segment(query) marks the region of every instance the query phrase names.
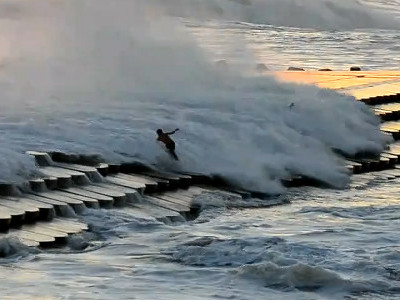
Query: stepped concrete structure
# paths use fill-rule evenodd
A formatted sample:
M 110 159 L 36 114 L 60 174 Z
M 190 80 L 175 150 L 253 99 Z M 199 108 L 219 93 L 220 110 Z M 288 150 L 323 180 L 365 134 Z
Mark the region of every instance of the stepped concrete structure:
M 221 187 L 206 186 L 211 179 L 203 175 L 170 173 L 153 170 L 137 164 L 128 164 L 122 165 L 112 164 L 108 165 L 103 163 L 95 166 L 90 166 L 56 161 L 47 153 L 30 151 L 29 154 L 35 157 L 41 176 L 30 180 L 27 186 L 17 187 L 12 184 L 4 183 L 0 185 L 0 238 L 17 238 L 25 245 L 35 247 L 52 247 L 65 244 L 69 236 L 88 230 L 88 224 L 77 218 L 86 208 L 97 209 L 129 208 L 130 212 L 135 211 L 138 215 L 152 217 L 165 222 L 180 222 L 196 218 L 202 202 L 194 201 L 195 197 L 204 193 L 217 192 L 224 196 L 240 199 L 251 195 L 242 191 L 229 191 Z M 66 154 L 62 157 L 67 160 L 74 160 Z
M 96 158 L 86 160 L 79 156 L 69 155 L 61 153 L 44 153 L 30 151 L 30 155 L 34 156 L 41 172 L 41 176 L 32 179 L 22 188 L 9 183 L 0 183 L 0 238 L 18 238 L 20 242 L 30 247 L 53 247 L 66 244 L 69 236 L 89 230 L 89 226 L 79 216 L 86 208 L 97 209 L 104 208 L 108 209 L 121 208 L 167 222 L 179 222 L 195 219 L 202 204 L 200 194 L 218 191 L 221 195 L 239 200 L 248 197 L 261 197 L 266 195 L 255 192 L 239 190 L 229 186 L 220 178 L 213 178 L 199 174 L 188 174 L 164 172 L 151 169 L 136 163 L 129 164 L 101 163 L 96 162 Z M 396 140 L 400 139 L 400 71 L 347 71 L 341 72 L 325 70 L 323 71 L 294 71 L 276 72 L 272 74 L 279 80 L 301 84 L 311 84 L 324 88 L 333 89 L 341 93 L 354 96 L 355 100 L 364 101 L 382 120 L 381 130 Z M 377 172 L 389 179 L 400 176 L 400 143 L 395 142 L 377 157 L 359 157 L 347 158 L 348 169 L 354 173 Z M 296 186 L 318 184 L 318 180 L 293 174 L 291 178 L 281 180 L 287 186 Z M 277 203 L 272 200 L 271 205 Z

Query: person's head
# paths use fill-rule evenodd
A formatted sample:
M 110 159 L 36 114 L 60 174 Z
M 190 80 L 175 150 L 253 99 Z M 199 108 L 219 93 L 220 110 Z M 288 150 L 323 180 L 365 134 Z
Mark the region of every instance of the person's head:
M 158 135 L 161 135 L 163 133 L 162 129 L 157 129 L 157 131 L 156 131 Z

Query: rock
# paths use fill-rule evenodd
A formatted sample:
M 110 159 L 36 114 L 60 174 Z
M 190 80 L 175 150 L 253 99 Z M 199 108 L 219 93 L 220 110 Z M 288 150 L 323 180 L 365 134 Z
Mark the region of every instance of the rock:
M 322 69 L 317 70 L 319 71 L 323 71 L 327 72 L 328 71 L 332 71 L 332 70 L 328 68 L 324 68 Z
M 290 67 L 289 66 L 288 71 L 305 71 L 305 69 L 296 67 Z
M 350 71 L 361 71 L 361 68 L 357 66 L 352 66 L 350 69 Z

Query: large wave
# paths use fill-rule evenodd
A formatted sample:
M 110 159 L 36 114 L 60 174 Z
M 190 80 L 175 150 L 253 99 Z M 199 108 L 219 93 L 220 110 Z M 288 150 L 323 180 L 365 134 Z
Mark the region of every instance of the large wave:
M 380 152 L 387 140 L 379 131 L 379 120 L 362 104 L 349 97 L 316 88 L 278 83 L 272 78 L 247 76 L 234 67 L 222 70 L 217 68 L 177 21 L 165 16 L 164 6 L 152 4 L 147 1 L 44 1 L 1 1 L 0 6 L 9 5 L 12 17 L 0 16 L 0 98 L 0 143 L 3 147 L 0 166 L 10 169 L 1 176 L 16 172 L 20 165 L 7 163 L 19 153 L 28 150 L 59 150 L 101 154 L 108 160 L 136 159 L 162 167 L 183 168 L 189 170 L 223 175 L 240 185 L 268 192 L 281 191 L 279 179 L 293 173 L 315 177 L 339 188 L 347 183 L 348 175 L 342 161 L 331 151 L 332 147 L 350 155 L 362 151 Z M 156 128 L 174 129 L 176 126 L 182 129 L 176 136 L 178 154 L 182 160 L 176 165 L 171 163 L 155 142 Z M 32 161 L 27 160 L 24 165 L 28 170 Z M 288 105 L 293 102 L 295 106 L 290 110 Z

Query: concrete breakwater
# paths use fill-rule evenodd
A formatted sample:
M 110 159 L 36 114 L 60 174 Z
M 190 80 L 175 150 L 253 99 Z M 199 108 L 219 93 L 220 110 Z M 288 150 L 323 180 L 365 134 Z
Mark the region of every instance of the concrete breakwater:
M 69 236 L 80 233 L 89 229 L 88 225 L 75 218 L 87 208 L 97 209 L 102 208 L 126 208 L 140 216 L 152 217 L 165 222 L 180 222 L 193 219 L 197 216 L 202 204 L 200 200 L 195 200 L 196 196 L 206 193 L 219 193 L 225 197 L 239 199 L 250 197 L 250 193 L 242 191 L 229 191 L 222 187 L 218 188 L 213 187 L 209 177 L 193 174 L 179 174 L 156 171 L 133 164 L 120 165 L 116 164 L 99 164 L 94 167 L 85 165 L 53 161 L 49 154 L 37 152 L 28 152 L 35 157 L 37 162 L 40 167 L 41 177 L 29 180 L 24 187 L 6 183 L 0 184 L 0 238 L 18 238 L 20 242 L 28 246 L 52 247 L 66 243 Z

